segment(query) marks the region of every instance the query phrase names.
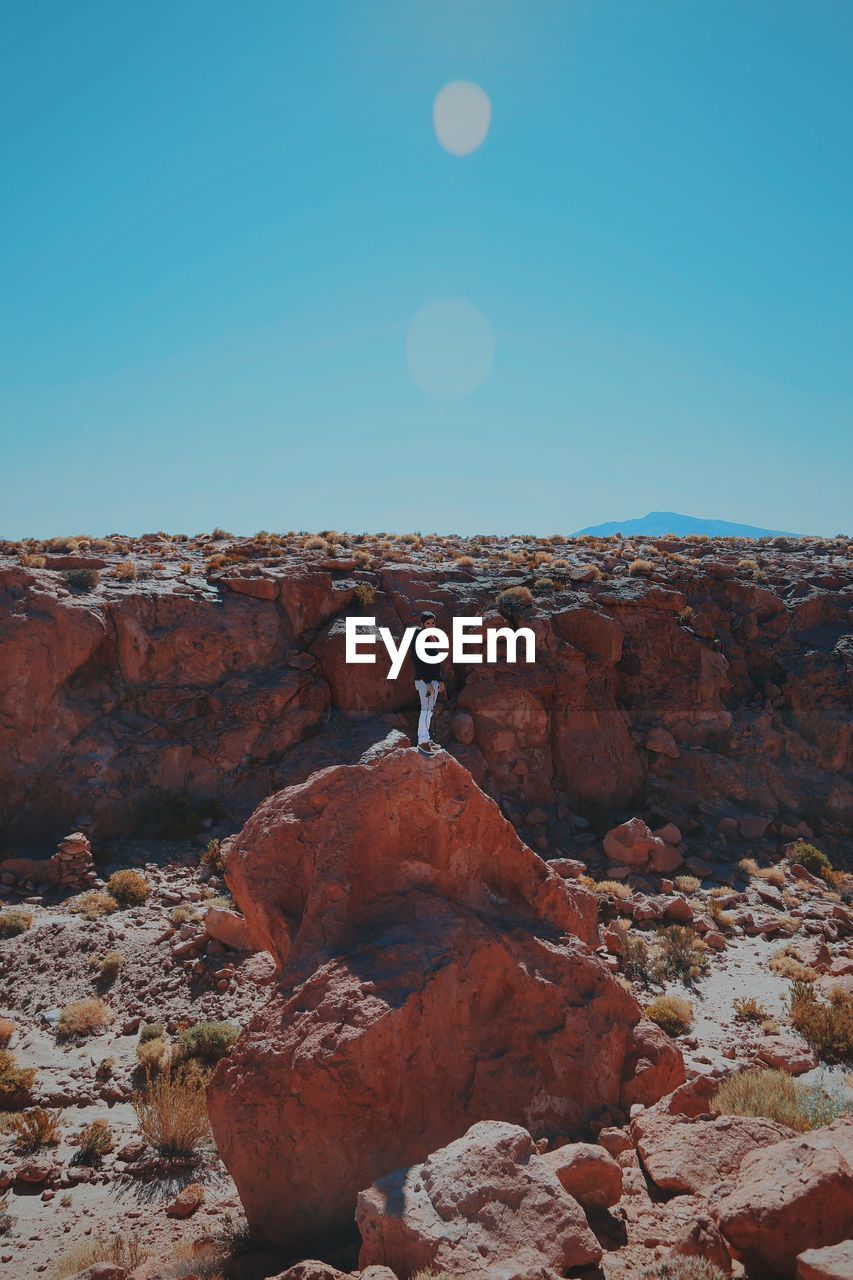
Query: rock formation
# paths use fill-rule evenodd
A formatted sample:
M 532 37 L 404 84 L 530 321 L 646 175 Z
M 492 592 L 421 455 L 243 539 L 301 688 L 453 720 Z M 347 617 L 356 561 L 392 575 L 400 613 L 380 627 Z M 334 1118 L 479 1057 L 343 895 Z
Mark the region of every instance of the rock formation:
M 253 933 L 265 939 L 281 967 L 279 989 L 217 1069 L 209 1089 L 209 1110 L 220 1152 L 239 1189 L 251 1225 L 267 1238 L 291 1248 L 306 1247 L 350 1227 L 357 1193 L 388 1173 L 413 1164 L 483 1119 L 521 1124 L 535 1137 L 582 1136 L 590 1119 L 610 1120 L 633 1101 L 652 1102 L 685 1078 L 680 1054 L 588 947 L 596 941 L 594 897 L 584 888 L 553 871 L 519 840 L 511 826 L 450 754 L 426 762 L 394 735 L 356 766 L 336 766 L 265 800 L 227 850 L 227 879 Z

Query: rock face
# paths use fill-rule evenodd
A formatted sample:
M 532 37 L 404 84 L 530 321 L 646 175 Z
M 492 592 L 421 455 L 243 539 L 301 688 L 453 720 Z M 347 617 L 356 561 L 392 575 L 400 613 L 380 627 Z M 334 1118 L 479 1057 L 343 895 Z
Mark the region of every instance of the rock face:
M 794 1276 L 797 1256 L 805 1251 L 839 1243 L 848 1238 L 853 1217 L 853 1118 L 847 1117 L 815 1131 L 799 1135 L 745 1157 L 731 1191 L 721 1197 L 714 1209 L 723 1235 L 756 1274 Z
M 539 1136 L 580 1136 L 589 1119 L 624 1104 L 634 1090 L 651 1102 L 684 1080 L 681 1056 L 586 945 L 595 941 L 593 897 L 581 886 L 556 874 L 527 848 L 463 768 L 448 754 L 427 762 L 395 735 L 358 765 L 332 768 L 264 802 L 228 850 L 227 880 L 254 933 L 265 939 L 280 965 L 280 988 L 218 1067 L 209 1087 L 209 1109 L 218 1147 L 237 1185 L 251 1224 L 273 1241 L 306 1247 L 350 1226 L 357 1192 L 390 1172 L 413 1165 L 481 1120 L 507 1120 Z
M 552 1168 L 540 1156 L 530 1134 L 518 1126 L 494 1121 L 474 1125 L 465 1135 L 413 1167 L 390 1174 L 358 1196 L 357 1220 L 362 1237 L 359 1265 L 386 1264 L 399 1276 L 427 1268 L 485 1280 L 529 1280 L 558 1280 L 568 1268 L 593 1264 L 603 1255 L 577 1201 L 565 1192 Z
M 58 837 L 79 826 L 95 837 L 142 833 L 179 809 L 189 816 L 217 805 L 236 823 L 243 821 L 264 796 L 316 768 L 320 745 L 352 761 L 343 725 L 415 706 L 409 665 L 397 682 L 387 680 L 383 649 L 375 666 L 351 666 L 344 661 L 343 621 L 359 584 L 376 593 L 371 612 L 397 635 L 427 605 L 445 628 L 454 616 L 482 616 L 490 626 L 504 622 L 493 611 L 497 593 L 526 574 L 484 558 L 471 573 L 452 568 L 442 547 L 402 553 L 360 572 L 353 558 L 319 558 L 293 542 L 276 549 L 237 538 L 223 549 L 235 563 L 204 573 L 205 546 L 160 544 L 163 566 L 154 572 L 145 546 L 98 558 L 101 580 L 91 591 L 66 591 L 61 573 L 88 562 L 84 555 L 52 556 L 44 569 L 19 563 L 19 549 L 0 543 L 0 846 Z M 778 834 L 792 820 L 808 819 L 820 837 L 841 838 L 853 822 L 853 745 L 849 709 L 851 571 L 845 546 L 773 548 L 731 543 L 688 546 L 677 560 L 662 541 L 652 581 L 629 577 L 624 547 L 574 544 L 565 570 L 549 570 L 558 588 L 523 616 L 537 635 L 536 665 L 455 666 L 450 683 L 454 748 L 487 792 L 527 806 L 553 803 L 560 792 L 575 812 L 629 809 L 675 819 L 684 811 L 709 823 L 732 818 L 733 831 Z M 764 584 L 743 577 L 739 559 L 760 553 Z M 119 559 L 139 573 L 133 581 L 112 577 Z M 187 555 L 194 572 L 180 575 L 177 562 Z
M 631 1123 L 631 1133 L 646 1173 L 661 1190 L 682 1193 L 707 1192 L 724 1180 L 729 1181 L 736 1175 L 747 1155 L 792 1136 L 792 1129 L 762 1118 L 721 1115 L 716 1117 L 672 1115 L 663 1108 L 649 1108 Z

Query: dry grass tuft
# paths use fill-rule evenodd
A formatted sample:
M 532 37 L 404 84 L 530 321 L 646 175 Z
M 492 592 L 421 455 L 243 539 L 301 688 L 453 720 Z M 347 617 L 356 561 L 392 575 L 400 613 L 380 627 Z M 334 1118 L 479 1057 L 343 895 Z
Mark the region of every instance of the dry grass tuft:
M 793 981 L 812 982 L 816 980 L 818 976 L 817 971 L 801 961 L 793 944 L 789 943 L 775 951 L 769 962 L 770 969 L 782 977 Z
M 33 920 L 33 913 L 28 911 L 13 909 L 9 909 L 0 912 L 0 938 L 5 939 L 15 937 L 29 930 Z
M 733 1003 L 735 1020 L 742 1023 L 749 1023 L 759 1025 L 772 1019 L 771 1013 L 762 1002 L 753 997 L 736 998 Z
M 680 978 L 686 981 L 695 981 L 706 973 L 708 966 L 707 949 L 691 926 L 671 925 L 658 929 L 654 970 L 658 980 Z
M 79 895 L 68 903 L 66 909 L 73 914 L 79 914 L 91 922 L 113 913 L 118 909 L 118 903 L 112 895 L 100 890 L 90 890 Z
M 840 990 L 833 991 L 826 1003 L 819 999 L 812 984 L 795 979 L 792 985 L 789 997 L 789 1017 L 791 1024 L 802 1036 L 824 1063 L 853 1063 L 853 997 Z
M 512 621 L 525 609 L 533 603 L 533 597 L 531 591 L 525 586 L 512 586 L 499 593 L 496 600 L 496 606 L 498 610 L 507 620 Z
M 130 581 L 137 579 L 137 569 L 135 563 L 131 560 L 125 560 L 117 564 L 112 571 L 113 578 L 122 581 Z
M 781 889 L 785 887 L 786 881 L 785 871 L 782 867 L 776 866 L 760 869 L 755 873 L 756 877 L 764 882 Z
M 716 1265 L 705 1259 L 699 1257 L 683 1255 L 676 1255 L 657 1264 L 643 1273 L 641 1280 L 726 1280 L 726 1276 Z
M 128 869 L 114 872 L 107 882 L 107 890 L 118 903 L 123 907 L 142 905 L 148 898 L 151 892 L 150 884 L 144 875 L 137 871 Z
M 816 1086 L 809 1086 L 776 1069 L 756 1069 L 733 1074 L 723 1081 L 711 1102 L 712 1108 L 724 1114 L 763 1117 L 785 1125 L 799 1132 L 804 1132 L 829 1123 L 845 1111 L 845 1104 Z
M 686 1033 L 692 1025 L 693 1019 L 693 1006 L 689 1000 L 671 995 L 661 995 L 644 1008 L 645 1015 L 658 1025 L 672 1038 Z
M 624 901 L 630 900 L 633 896 L 630 887 L 623 882 L 614 880 L 604 880 L 592 884 L 593 891 L 601 898 Z
M 797 840 L 788 850 L 786 856 L 791 863 L 802 865 L 809 872 L 829 882 L 833 870 L 832 865 L 828 857 L 814 845 L 802 840 Z
M 655 566 L 653 561 L 648 559 L 636 558 L 629 563 L 628 572 L 631 576 L 648 576 L 653 573 Z
M 0 1112 L 16 1110 L 32 1101 L 32 1087 L 37 1073 L 34 1068 L 20 1068 L 13 1052 L 5 1048 L 0 1050 Z
M 147 1072 L 145 1090 L 134 1095 L 132 1101 L 142 1133 L 164 1158 L 196 1158 L 210 1140 L 210 1126 L 207 1112 L 204 1075 L 199 1071 L 166 1064 L 156 1078 Z
M 104 1030 L 113 1022 L 113 1015 L 109 1007 L 101 998 L 90 997 L 79 1001 L 70 1003 L 61 1010 L 57 1027 L 57 1035 L 61 1038 L 91 1035 Z
M 22 1152 L 36 1152 L 47 1146 L 54 1146 L 59 1144 L 62 1116 L 61 1112 L 48 1110 L 42 1107 L 35 1107 L 15 1117 L 13 1124 L 13 1130 L 16 1136 L 15 1143 L 18 1150 Z
M 92 967 L 97 970 L 98 978 L 106 982 L 111 982 L 115 980 L 124 967 L 126 962 L 123 953 L 118 950 L 111 950 L 102 957 L 93 959 Z
M 0 1050 L 7 1049 L 16 1030 L 16 1024 L 8 1018 L 2 1017 L 0 1020 Z
M 89 1166 L 93 1166 L 99 1164 L 103 1156 L 110 1153 L 116 1147 L 112 1129 L 108 1121 L 104 1119 L 95 1119 L 91 1123 L 84 1125 L 78 1137 L 78 1151 L 75 1159 L 76 1163 Z
M 65 1280 L 76 1275 L 81 1271 L 100 1263 L 107 1263 L 131 1271 L 139 1267 L 148 1255 L 141 1242 L 134 1236 L 126 1237 L 116 1233 L 110 1237 L 95 1237 L 79 1243 L 66 1252 L 55 1265 L 51 1273 L 52 1280 Z
M 686 894 L 694 893 L 701 887 L 701 883 L 700 879 L 692 875 L 684 874 L 675 877 L 673 883 L 676 890 L 681 893 Z

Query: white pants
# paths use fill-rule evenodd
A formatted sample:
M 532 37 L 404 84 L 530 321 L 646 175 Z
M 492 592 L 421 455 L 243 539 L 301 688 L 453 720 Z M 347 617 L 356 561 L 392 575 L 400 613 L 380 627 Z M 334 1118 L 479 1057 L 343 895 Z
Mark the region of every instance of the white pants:
M 419 695 L 421 708 L 418 725 L 418 744 L 427 743 L 430 739 L 430 726 L 434 708 L 437 700 L 439 688 L 439 681 L 426 682 L 422 680 L 415 680 L 415 686 Z

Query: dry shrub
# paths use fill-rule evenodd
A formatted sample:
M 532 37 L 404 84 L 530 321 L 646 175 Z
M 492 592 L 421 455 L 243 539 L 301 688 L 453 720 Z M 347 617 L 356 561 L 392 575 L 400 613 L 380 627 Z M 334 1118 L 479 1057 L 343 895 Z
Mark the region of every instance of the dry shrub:
M 751 877 L 756 877 L 759 872 L 759 867 L 757 862 L 752 857 L 743 857 L 738 864 L 739 868 L 747 875 Z
M 753 997 L 736 998 L 733 1003 L 735 1021 L 744 1023 L 761 1024 L 772 1019 L 771 1013 L 761 1001 Z
M 140 1065 L 146 1072 L 160 1069 L 167 1060 L 168 1045 L 163 1035 L 138 1042 L 136 1053 L 137 1059 Z
M 628 567 L 628 571 L 631 576 L 649 576 L 654 570 L 654 565 L 653 561 L 646 559 L 638 558 L 631 561 Z
M 110 982 L 115 980 L 124 967 L 126 962 L 123 953 L 117 950 L 110 950 L 102 958 L 93 960 L 92 966 L 97 969 L 98 976 L 101 980 Z
M 22 554 L 19 558 L 19 562 L 23 567 L 38 568 L 44 568 L 46 564 L 46 557 L 42 555 Z
M 793 944 L 789 943 L 777 950 L 770 959 L 769 966 L 771 970 L 779 975 L 792 981 L 797 980 L 808 983 L 815 981 L 818 976 L 817 971 L 801 961 Z
M 666 1260 L 659 1262 L 653 1267 L 644 1271 L 641 1280 L 726 1280 L 726 1276 L 716 1265 L 705 1259 L 695 1256 L 675 1255 Z
M 846 1104 L 817 1086 L 806 1085 L 778 1069 L 754 1069 L 733 1074 L 723 1081 L 711 1102 L 712 1108 L 724 1114 L 767 1118 L 802 1133 L 829 1123 L 845 1112 Z
M 182 924 L 196 921 L 198 918 L 198 911 L 193 907 L 183 904 L 179 904 L 172 909 L 169 914 L 170 923 L 177 928 Z
M 0 1112 L 15 1110 L 28 1104 L 32 1098 L 32 1088 L 36 1074 L 35 1068 L 19 1068 L 14 1052 L 8 1049 L 0 1049 Z
M 28 911 L 12 909 L 0 911 L 0 939 L 12 938 L 21 934 L 30 929 L 33 919 L 33 913 Z
M 16 1030 L 16 1024 L 10 1019 L 0 1017 L 0 1050 L 6 1050 Z
M 5 1193 L 0 1193 L 0 1238 L 9 1234 L 14 1223 L 14 1218 L 8 1211 L 8 1195 Z
M 369 583 L 360 582 L 354 589 L 353 594 L 353 603 L 354 607 L 364 613 L 373 607 L 376 599 L 376 589 Z
M 208 1064 L 213 1064 L 230 1051 L 239 1034 L 239 1029 L 235 1024 L 225 1021 L 203 1021 L 182 1030 L 179 1038 L 178 1051 L 181 1058 L 196 1058 Z
M 833 991 L 826 1002 L 819 999 L 811 983 L 794 980 L 789 997 L 789 1019 L 794 1029 L 798 1031 L 822 1061 L 829 1063 L 848 1063 L 853 1061 L 853 997 L 840 990 Z
M 785 887 L 786 879 L 784 869 L 778 866 L 759 869 L 756 874 L 756 877 L 764 882 L 781 889 Z
M 626 935 L 622 954 L 619 959 L 621 969 L 626 978 L 640 983 L 644 986 L 648 986 L 652 981 L 652 967 L 653 959 L 651 950 L 644 938 L 632 928 Z
M 61 1009 L 57 1026 L 57 1035 L 61 1038 L 90 1035 L 102 1031 L 112 1023 L 113 1015 L 109 1007 L 101 998 L 90 997 L 70 1004 Z
M 512 586 L 499 593 L 496 600 L 496 606 L 499 612 L 509 621 L 514 620 L 520 612 L 529 607 L 533 601 L 532 593 L 527 587 L 519 586 Z
M 709 897 L 707 905 L 709 914 L 718 930 L 722 932 L 726 932 L 732 928 L 734 924 L 734 918 L 732 914 L 724 909 L 718 898 Z
M 62 1256 L 51 1271 L 52 1280 L 65 1280 L 76 1275 L 81 1271 L 100 1263 L 109 1263 L 129 1271 L 138 1268 L 148 1255 L 141 1242 L 135 1236 L 125 1237 L 118 1233 L 108 1237 L 99 1236 L 87 1239 L 75 1245 Z
M 539 593 L 546 593 L 555 590 L 557 584 L 551 577 L 539 577 L 534 582 L 534 588 Z
M 78 1137 L 78 1149 L 75 1159 L 75 1163 L 90 1166 L 99 1164 L 103 1156 L 110 1153 L 116 1147 L 113 1132 L 108 1121 L 104 1119 L 95 1119 L 91 1123 L 84 1125 Z
M 455 558 L 454 563 L 457 568 L 472 568 L 475 563 L 474 558 L 469 555 L 460 555 Z
M 315 536 L 306 539 L 303 543 L 303 549 L 310 551 L 314 550 L 322 552 L 327 555 L 330 550 L 330 544 L 324 538 Z
M 592 886 L 594 892 L 602 899 L 613 899 L 621 901 L 626 901 L 631 899 L 633 895 L 631 889 L 624 882 L 613 880 L 605 880 L 598 882 L 594 882 Z
M 679 1036 L 687 1032 L 693 1024 L 693 1006 L 689 1000 L 671 995 L 661 995 L 644 1008 L 645 1015 L 658 1025 L 671 1037 Z
M 190 561 L 182 561 L 179 567 L 179 572 L 183 574 L 189 574 L 193 572 L 193 563 Z
M 16 1136 L 15 1143 L 20 1152 L 36 1152 L 47 1146 L 54 1146 L 59 1144 L 62 1117 L 61 1112 L 48 1110 L 42 1107 L 35 1107 L 15 1117 L 13 1124 L 13 1130 Z
M 691 875 L 685 874 L 676 876 L 673 882 L 675 889 L 679 892 L 685 894 L 695 893 L 701 886 L 700 879 Z
M 135 563 L 131 560 L 125 560 L 117 564 L 112 571 L 112 576 L 116 579 L 123 581 L 129 581 L 137 579 L 137 569 Z
M 220 839 L 214 838 L 208 844 L 206 849 L 201 858 L 201 865 L 208 866 L 219 875 L 223 875 L 226 868 L 227 854 L 223 851 Z
M 134 1094 L 132 1101 L 142 1133 L 161 1155 L 167 1158 L 195 1158 L 208 1143 L 211 1135 L 206 1103 L 205 1078 L 198 1070 L 166 1064 L 156 1079 L 147 1071 L 145 1091 Z
M 150 897 L 151 889 L 149 882 L 143 874 L 137 871 L 128 869 L 115 872 L 109 878 L 107 882 L 107 890 L 118 903 L 123 907 L 142 905 Z
M 91 922 L 113 913 L 118 909 L 118 903 L 112 895 L 100 890 L 90 890 L 79 895 L 68 903 L 66 909 L 73 914 L 79 914 Z
M 693 981 L 704 975 L 708 967 L 708 960 L 705 946 L 691 927 L 680 925 L 670 925 L 659 929 L 657 934 L 654 970 L 657 980 L 680 978 L 686 981 Z
M 63 579 L 68 586 L 79 590 L 92 590 L 98 585 L 100 578 L 98 570 L 91 568 L 71 568 L 63 571 Z

